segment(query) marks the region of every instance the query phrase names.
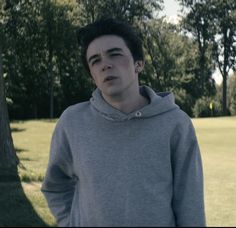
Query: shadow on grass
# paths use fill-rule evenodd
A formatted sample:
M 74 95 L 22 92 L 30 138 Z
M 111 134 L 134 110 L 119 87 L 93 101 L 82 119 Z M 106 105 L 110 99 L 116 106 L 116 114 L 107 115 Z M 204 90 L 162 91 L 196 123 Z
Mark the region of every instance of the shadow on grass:
M 11 132 L 22 132 L 27 130 L 24 128 L 20 128 L 12 127 L 11 130 Z
M 0 176 L 0 227 L 46 227 L 48 226 L 39 216 L 34 209 L 24 192 L 18 175 L 12 175 L 10 176 Z
M 16 153 L 20 153 L 30 151 L 28 150 L 15 147 L 15 149 Z
M 55 123 L 59 120 L 57 119 L 43 119 L 40 121 L 44 122 L 49 123 Z
M 35 161 L 33 159 L 27 158 L 22 158 L 19 160 L 24 161 Z

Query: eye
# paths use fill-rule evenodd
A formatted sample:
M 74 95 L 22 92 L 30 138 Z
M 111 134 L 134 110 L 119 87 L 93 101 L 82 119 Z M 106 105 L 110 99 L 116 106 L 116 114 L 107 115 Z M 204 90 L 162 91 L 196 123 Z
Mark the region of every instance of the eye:
M 121 56 L 121 54 L 119 53 L 114 53 L 110 54 L 110 56 Z
M 99 59 L 94 59 L 96 60 L 92 61 L 91 65 L 93 65 L 99 62 L 101 60 Z

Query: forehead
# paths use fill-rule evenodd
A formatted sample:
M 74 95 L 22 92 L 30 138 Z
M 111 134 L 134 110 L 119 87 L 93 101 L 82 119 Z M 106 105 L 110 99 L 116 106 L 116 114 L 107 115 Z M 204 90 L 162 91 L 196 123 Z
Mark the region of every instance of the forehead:
M 105 53 L 108 50 L 115 47 L 116 48 L 120 48 L 126 53 L 130 53 L 130 52 L 125 42 L 121 37 L 114 35 L 103 35 L 93 40 L 88 46 L 86 55 L 87 59 L 91 56 L 97 54 Z

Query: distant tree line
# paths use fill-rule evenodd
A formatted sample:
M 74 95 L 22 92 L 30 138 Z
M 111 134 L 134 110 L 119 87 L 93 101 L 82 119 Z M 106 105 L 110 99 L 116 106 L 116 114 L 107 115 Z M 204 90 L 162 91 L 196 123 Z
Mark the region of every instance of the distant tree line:
M 223 84 L 219 85 L 216 85 L 216 95 L 213 97 L 208 97 L 204 96 L 196 101 L 195 105 L 193 109 L 193 115 L 196 117 L 208 117 L 221 116 L 222 114 L 222 102 Z M 227 100 L 228 102 L 227 115 L 236 115 L 236 74 L 230 76 L 227 81 Z
M 235 71 L 236 59 L 236 0 L 214 0 L 204 1 L 182 0 L 178 1 L 187 13 L 180 24 L 176 25 L 167 23 L 165 18 L 158 16 L 163 8 L 163 0 L 80 0 L 11 0 L 6 2 L 11 6 L 6 10 L 1 10 L 0 19 L 1 35 L 2 64 L 4 84 L 6 92 L 9 113 L 11 119 L 46 118 L 57 118 L 67 106 L 79 102 L 88 100 L 94 87 L 90 77 L 83 68 L 79 58 L 80 48 L 77 43 L 76 36 L 76 29 L 96 20 L 103 16 L 110 16 L 122 19 L 130 23 L 136 27 L 143 41 L 146 60 L 145 70 L 140 77 L 140 83 L 150 85 L 157 91 L 172 91 L 175 95 L 177 103 L 191 116 L 196 115 L 196 106 L 202 100 L 216 100 L 217 89 L 212 74 L 217 66 L 220 70 L 223 78 L 222 95 L 218 107 L 218 115 L 233 113 L 230 97 L 227 104 L 227 79 L 230 68 Z

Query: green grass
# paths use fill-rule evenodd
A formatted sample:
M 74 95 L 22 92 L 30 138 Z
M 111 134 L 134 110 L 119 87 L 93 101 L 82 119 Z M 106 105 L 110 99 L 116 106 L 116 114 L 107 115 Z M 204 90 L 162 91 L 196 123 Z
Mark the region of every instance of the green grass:
M 207 221 L 207 226 L 236 226 L 236 116 L 229 118 L 219 118 L 193 119 L 199 141 L 202 155 L 205 183 L 205 198 Z M 34 209 L 40 217 L 50 226 L 54 226 L 55 222 L 47 207 L 46 201 L 39 189 L 47 166 L 51 136 L 56 121 L 39 120 L 41 121 L 36 121 L 12 122 L 14 144 L 17 149 L 17 153 L 22 164 L 19 169 L 19 173 L 22 181 L 22 186 L 25 194 L 31 203 Z
M 226 118 L 218 118 L 212 119 L 208 118 L 204 119 L 194 119 L 193 122 L 195 126 L 201 150 L 203 163 L 205 182 L 205 195 L 206 211 L 208 226 L 236 226 L 236 117 Z
M 50 226 L 55 226 L 55 221 L 48 208 L 44 197 L 40 191 L 41 183 L 45 174 L 45 171 L 47 166 L 49 155 L 50 142 L 53 130 L 57 121 L 39 120 L 41 121 L 23 121 L 15 122 L 11 123 L 12 133 L 15 148 L 18 156 L 20 160 L 20 164 L 18 169 L 21 180 L 22 187 L 26 196 L 28 198 L 37 214 L 44 220 L 44 222 Z M 28 217 L 27 214 L 24 216 Z
M 39 120 L 41 121 L 27 121 L 13 122 L 11 125 L 13 132 L 14 145 L 16 149 L 17 154 L 21 162 L 19 172 L 21 179 L 26 182 L 33 181 L 42 181 L 44 176 L 46 167 L 47 167 L 48 155 L 50 145 L 51 135 L 57 121 Z

